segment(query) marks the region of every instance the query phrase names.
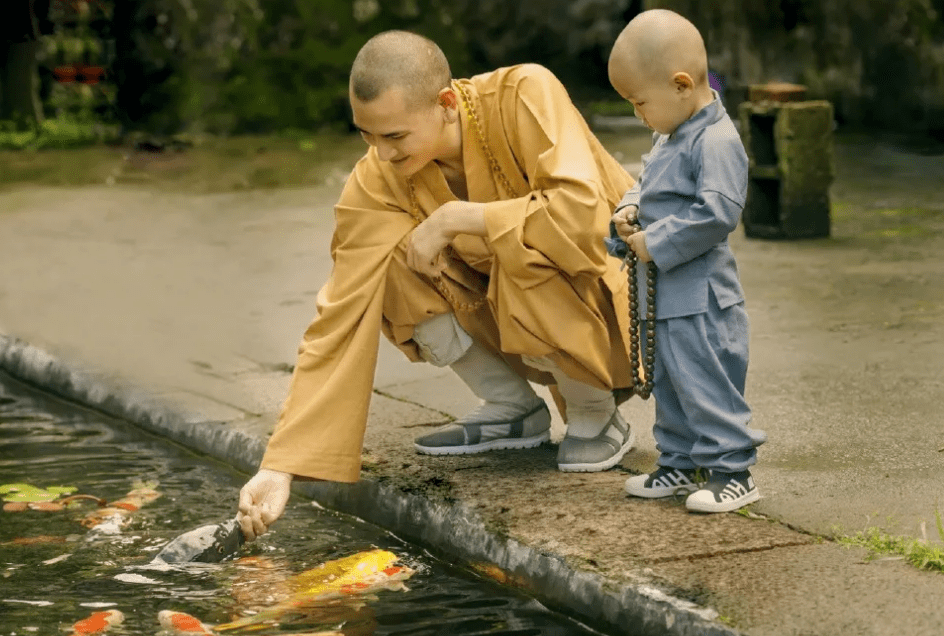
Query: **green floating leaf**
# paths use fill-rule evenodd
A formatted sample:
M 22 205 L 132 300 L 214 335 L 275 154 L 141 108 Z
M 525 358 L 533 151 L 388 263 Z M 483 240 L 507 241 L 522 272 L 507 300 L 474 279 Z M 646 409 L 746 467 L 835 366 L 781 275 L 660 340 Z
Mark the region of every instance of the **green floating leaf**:
M 46 488 L 41 488 L 25 483 L 0 484 L 0 494 L 4 495 L 1 499 L 6 502 L 32 503 L 49 502 L 54 501 L 61 495 L 75 492 L 78 488 L 71 486 L 53 486 Z

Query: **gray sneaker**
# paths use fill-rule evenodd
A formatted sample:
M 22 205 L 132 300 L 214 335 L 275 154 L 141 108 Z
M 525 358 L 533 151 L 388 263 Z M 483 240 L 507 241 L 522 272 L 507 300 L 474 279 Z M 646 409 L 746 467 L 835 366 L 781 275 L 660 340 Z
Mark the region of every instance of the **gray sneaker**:
M 565 437 L 560 444 L 557 459 L 559 471 L 567 472 L 594 472 L 606 470 L 616 465 L 633 446 L 634 442 L 634 434 L 617 409 L 604 429 L 594 438 L 588 438 Z M 607 433 L 611 427 L 615 427 L 619 433 L 622 440 L 621 444 L 613 440 Z
M 433 455 L 473 454 L 492 450 L 533 448 L 550 439 L 550 429 L 551 417 L 546 403 L 542 400 L 533 409 L 515 419 L 503 422 L 468 422 L 447 424 L 430 433 L 417 437 L 414 445 L 417 452 Z

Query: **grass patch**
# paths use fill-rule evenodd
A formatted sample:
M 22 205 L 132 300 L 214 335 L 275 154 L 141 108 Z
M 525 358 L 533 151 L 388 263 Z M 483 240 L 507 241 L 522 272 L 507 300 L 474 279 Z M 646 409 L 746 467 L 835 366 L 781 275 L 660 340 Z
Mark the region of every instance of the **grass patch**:
M 835 539 L 841 545 L 852 547 L 863 547 L 869 550 L 871 556 L 892 555 L 903 557 L 905 561 L 919 569 L 944 572 L 944 548 L 933 544 L 926 540 L 892 535 L 875 528 L 871 528 L 863 532 L 859 532 L 852 536 L 840 536 Z M 935 511 L 935 516 L 939 537 L 944 538 L 944 522 L 939 511 Z
M 0 149 L 0 189 L 23 185 L 69 187 L 96 185 L 129 185 L 174 189 L 185 192 L 206 193 L 256 189 L 311 187 L 332 183 L 340 184 L 367 147 L 356 135 L 333 133 L 318 134 L 294 132 L 280 135 L 187 139 L 174 140 L 158 149 L 128 143 L 121 145 L 95 144 L 82 147 L 27 147 L 23 149 Z
M 68 118 L 46 119 L 37 128 L 19 131 L 9 122 L 0 122 L 0 149 L 11 150 L 54 148 L 73 148 L 108 142 L 117 138 L 117 126 L 108 126 L 93 122 L 85 122 Z
M 922 226 L 913 224 L 903 224 L 894 227 L 874 230 L 868 233 L 869 236 L 874 236 L 882 238 L 904 238 L 920 236 L 929 233 L 928 229 Z
M 836 236 L 853 239 L 880 240 L 899 240 L 919 239 L 936 235 L 944 231 L 944 210 L 940 209 L 921 207 L 870 208 L 862 206 L 853 205 L 843 201 L 833 201 L 831 207 L 831 216 Z
M 586 114 L 608 116 L 632 116 L 635 114 L 633 105 L 629 102 L 625 100 L 605 100 L 587 103 L 583 109 Z

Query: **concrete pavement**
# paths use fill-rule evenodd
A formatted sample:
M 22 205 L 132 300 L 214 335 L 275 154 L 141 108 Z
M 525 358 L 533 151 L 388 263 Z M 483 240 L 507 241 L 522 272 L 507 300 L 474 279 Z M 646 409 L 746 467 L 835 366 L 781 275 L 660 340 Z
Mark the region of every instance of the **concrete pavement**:
M 411 450 L 414 434 L 474 406 L 475 399 L 450 371 L 408 362 L 383 340 L 365 449 L 363 480 L 355 486 L 307 485 L 302 492 L 448 554 L 614 634 L 940 634 L 944 628 L 944 574 L 919 571 L 896 558 L 869 559 L 866 550 L 844 548 L 830 539 L 835 531 L 851 533 L 873 527 L 938 543 L 934 511 L 944 509 L 944 408 L 944 293 L 944 207 L 937 190 L 944 176 L 941 158 L 911 155 L 890 144 L 858 139 L 837 146 L 836 214 L 832 239 L 798 242 L 755 241 L 732 235 L 752 319 L 752 357 L 747 389 L 757 426 L 770 434 L 754 473 L 764 498 L 744 514 L 692 515 L 678 502 L 650 502 L 625 498 L 621 485 L 628 475 L 652 469 L 656 454 L 651 434 L 652 403 L 633 400 L 622 408 L 640 441 L 617 469 L 599 474 L 564 474 L 555 470 L 555 446 L 453 458 L 420 457 Z M 308 189 L 193 195 L 120 184 L 72 190 L 26 187 L 0 193 L 0 367 L 34 384 L 136 422 L 253 472 L 286 391 L 298 341 L 314 312 L 314 296 L 331 269 L 328 250 L 338 183 Z M 609 147 L 631 162 L 638 146 L 613 138 Z M 563 437 L 563 425 L 555 414 L 553 443 Z

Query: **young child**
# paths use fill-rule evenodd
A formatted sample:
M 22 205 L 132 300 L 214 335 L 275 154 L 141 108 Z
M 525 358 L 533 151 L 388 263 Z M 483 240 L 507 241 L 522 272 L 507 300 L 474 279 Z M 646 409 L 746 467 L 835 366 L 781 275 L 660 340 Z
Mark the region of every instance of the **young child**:
M 626 491 L 635 497 L 658 498 L 685 492 L 687 509 L 700 512 L 728 512 L 760 498 L 748 467 L 756 463 L 756 447 L 767 440 L 764 432 L 749 428 L 752 413 L 744 397 L 748 355 L 748 321 L 735 261 L 727 237 L 737 227 L 746 197 L 748 160 L 741 141 L 716 92 L 709 88 L 706 49 L 697 28 L 682 16 L 668 10 L 649 10 L 634 18 L 618 37 L 609 59 L 609 79 L 618 93 L 634 105 L 636 115 L 654 132 L 652 152 L 644 156 L 641 178 L 623 198 L 613 216 L 607 247 L 611 254 L 624 258 L 630 248 L 642 263 L 654 262 L 657 267 L 655 321 L 644 321 L 644 329 L 655 329 L 654 395 L 657 409 L 653 432 L 660 455 L 655 472 L 627 479 Z M 644 265 L 636 272 L 640 293 L 647 289 Z

